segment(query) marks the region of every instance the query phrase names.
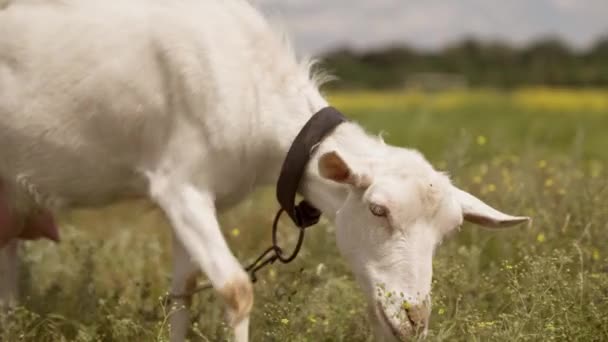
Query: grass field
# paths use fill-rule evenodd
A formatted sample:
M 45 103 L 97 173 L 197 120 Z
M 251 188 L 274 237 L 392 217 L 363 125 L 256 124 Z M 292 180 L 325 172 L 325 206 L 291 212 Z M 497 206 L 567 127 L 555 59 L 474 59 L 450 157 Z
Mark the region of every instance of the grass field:
M 484 230 L 468 224 L 439 247 L 434 262 L 433 305 L 429 341 L 608 341 L 608 90 L 576 90 L 524 89 L 509 93 L 479 90 L 430 94 L 420 93 L 355 93 L 329 94 L 333 104 L 374 133 L 383 132 L 386 142 L 420 149 L 437 168 L 448 171 L 456 184 L 509 213 L 531 215 L 533 224 L 500 231 Z M 141 203 L 112 207 L 99 212 L 76 212 L 63 218 L 63 242 L 57 246 L 43 241 L 26 245 L 22 306 L 5 318 L 0 331 L 0 341 L 166 341 L 168 308 L 161 303 L 168 286 L 170 257 L 169 230 L 159 213 Z M 302 254 L 292 265 L 274 265 L 260 274 L 261 280 L 256 284 L 251 333 L 254 341 L 371 341 L 363 299 L 336 250 L 332 227 L 324 222 L 308 232 Z M 232 248 L 243 262 L 250 260 L 269 244 L 271 219 L 277 207 L 272 189 L 264 189 L 221 218 L 224 230 Z M 193 341 L 226 341 L 228 333 L 220 300 L 208 291 L 195 297 L 194 308 L 197 321 L 190 336 Z M 288 244 L 296 238 L 284 223 L 282 240 Z

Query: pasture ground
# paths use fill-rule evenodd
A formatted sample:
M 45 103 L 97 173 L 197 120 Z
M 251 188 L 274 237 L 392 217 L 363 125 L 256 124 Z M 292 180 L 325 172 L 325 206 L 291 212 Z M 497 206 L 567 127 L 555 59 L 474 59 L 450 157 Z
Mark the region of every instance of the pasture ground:
M 608 90 L 521 89 L 509 93 L 484 90 L 429 93 L 330 93 L 333 104 L 374 133 L 384 132 L 386 142 L 420 149 L 436 167 L 449 172 L 456 184 L 506 212 L 533 216 L 533 224 L 495 232 L 466 224 L 439 247 L 434 261 L 433 308 L 428 341 L 608 341 Z M 0 319 L 0 341 L 163 341 L 167 339 L 167 318 L 172 309 L 161 304 L 170 281 L 170 230 L 159 213 L 143 203 L 129 203 L 94 212 L 79 210 L 62 218 L 63 243 L 36 242 L 25 245 L 22 306 Z M 332 227 L 325 222 L 309 230 L 302 253 L 292 265 L 277 264 L 259 274 L 261 279 L 255 286 L 255 301 L 251 332 L 253 341 L 371 341 L 363 298 L 336 249 Z M 277 207 L 273 188 L 264 189 L 222 217 L 223 229 L 234 252 L 244 262 L 248 262 L 269 244 L 271 220 Z M 192 341 L 224 341 L 228 335 L 220 300 L 209 291 L 195 297 L 193 309 L 196 321 L 190 337 Z M 294 243 L 295 236 L 284 220 L 283 244 Z

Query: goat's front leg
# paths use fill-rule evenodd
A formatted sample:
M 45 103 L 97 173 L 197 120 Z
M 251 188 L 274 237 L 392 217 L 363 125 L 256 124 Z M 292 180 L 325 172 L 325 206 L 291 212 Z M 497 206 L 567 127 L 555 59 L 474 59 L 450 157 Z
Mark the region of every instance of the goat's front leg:
M 18 279 L 19 275 L 18 270 L 19 263 L 18 246 L 18 240 L 14 239 L 3 247 L 0 247 L 0 310 L 3 307 L 9 307 L 17 303 L 18 295 Z
M 209 279 L 212 285 L 224 299 L 227 305 L 229 323 L 234 329 L 236 342 L 248 342 L 249 316 L 253 303 L 253 291 L 251 282 L 247 274 L 230 250 L 222 234 L 217 219 L 213 196 L 189 184 L 175 183 L 165 176 L 153 176 L 149 175 L 152 197 L 165 212 L 173 227 L 176 236 L 192 259 L 199 265 Z

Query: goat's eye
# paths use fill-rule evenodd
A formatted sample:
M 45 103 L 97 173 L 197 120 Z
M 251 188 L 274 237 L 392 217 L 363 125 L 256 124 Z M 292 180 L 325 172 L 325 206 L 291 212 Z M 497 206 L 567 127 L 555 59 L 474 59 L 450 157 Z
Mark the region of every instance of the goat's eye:
M 372 214 L 379 217 L 383 217 L 387 216 L 388 212 L 388 209 L 385 207 L 384 206 L 372 203 L 371 203 L 369 207 L 370 210 Z

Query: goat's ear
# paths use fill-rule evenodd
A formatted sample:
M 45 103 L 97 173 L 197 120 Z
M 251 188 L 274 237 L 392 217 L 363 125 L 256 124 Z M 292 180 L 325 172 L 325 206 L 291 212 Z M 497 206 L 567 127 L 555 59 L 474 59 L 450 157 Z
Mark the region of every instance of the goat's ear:
M 493 208 L 474 196 L 456 187 L 452 187 L 455 198 L 461 207 L 464 220 L 483 226 L 495 228 L 508 227 L 525 222 L 530 221 L 530 217 L 518 216 L 512 216 L 501 212 Z
M 320 158 L 318 164 L 319 173 L 322 177 L 339 183 L 351 185 L 358 188 L 368 188 L 371 184 L 371 179 L 368 175 L 356 173 L 352 169 L 336 151 L 332 151 L 324 154 Z

